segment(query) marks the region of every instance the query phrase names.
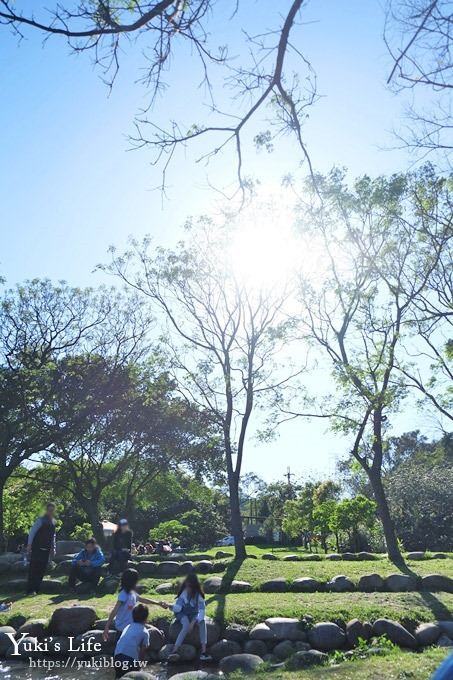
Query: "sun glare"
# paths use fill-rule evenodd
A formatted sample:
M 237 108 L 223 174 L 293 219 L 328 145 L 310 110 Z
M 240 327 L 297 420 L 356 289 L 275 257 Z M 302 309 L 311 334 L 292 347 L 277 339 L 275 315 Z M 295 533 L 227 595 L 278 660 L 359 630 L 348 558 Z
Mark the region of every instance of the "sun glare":
M 321 234 L 304 234 L 297 230 L 294 196 L 283 190 L 267 195 L 266 200 L 255 200 L 250 206 L 239 213 L 232 230 L 232 236 L 226 256 L 235 276 L 241 279 L 248 287 L 271 290 L 291 286 L 297 278 L 301 277 L 309 281 L 315 286 L 321 285 L 328 261 L 325 245 Z M 337 259 L 341 261 L 340 252 Z
M 294 231 L 294 216 L 292 207 L 280 201 L 279 203 L 253 205 L 241 214 L 236 225 L 230 248 L 229 257 L 233 269 L 238 277 L 253 287 L 272 287 L 278 285 L 284 286 L 293 277 L 298 261 L 298 252 L 300 248 L 300 241 Z

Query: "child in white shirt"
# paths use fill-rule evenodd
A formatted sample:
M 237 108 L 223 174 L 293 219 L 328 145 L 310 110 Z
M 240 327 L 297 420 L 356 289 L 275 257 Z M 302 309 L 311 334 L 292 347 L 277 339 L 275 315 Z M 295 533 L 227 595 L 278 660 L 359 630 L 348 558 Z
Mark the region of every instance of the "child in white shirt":
M 114 656 L 114 664 L 117 678 L 121 677 L 129 671 L 136 669 L 139 666 L 138 661 L 144 661 L 145 652 L 149 645 L 149 633 L 145 625 L 148 618 L 148 608 L 142 604 L 138 604 L 133 608 L 132 615 L 132 622 L 125 627 L 116 645 Z
M 109 631 L 113 622 L 117 632 L 122 633 L 125 628 L 134 621 L 132 616 L 135 605 L 139 602 L 143 604 L 159 604 L 156 601 L 139 596 L 136 591 L 139 575 L 135 569 L 126 569 L 122 575 L 120 587 L 117 602 L 110 614 L 105 627 L 103 636 L 104 640 L 108 640 L 109 635 Z

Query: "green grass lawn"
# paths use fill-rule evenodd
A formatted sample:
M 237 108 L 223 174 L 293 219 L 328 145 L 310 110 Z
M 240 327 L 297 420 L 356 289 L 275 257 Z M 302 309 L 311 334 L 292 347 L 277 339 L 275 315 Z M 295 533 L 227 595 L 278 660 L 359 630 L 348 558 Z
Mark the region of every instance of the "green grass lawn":
M 313 554 L 301 547 L 295 546 L 291 547 L 273 546 L 261 546 L 247 545 L 246 550 L 248 555 L 255 555 L 259 557 L 266 553 L 273 553 L 276 557 L 280 558 L 290 554 L 297 554 L 303 557 Z M 195 553 L 187 553 L 187 557 L 190 559 L 192 554 L 197 555 L 201 554 L 210 556 L 214 558 L 218 551 L 223 551 L 226 553 L 230 553 L 233 558 L 234 554 L 234 547 L 229 546 L 225 547 L 213 547 L 206 550 L 194 552 Z M 386 554 L 376 554 L 378 559 L 386 559 Z M 320 550 L 318 553 L 322 559 L 326 558 L 324 552 Z M 446 553 L 443 551 L 438 551 L 448 555 L 450 559 L 453 559 L 453 553 Z M 153 559 L 153 556 L 147 556 L 146 559 Z M 334 553 L 337 551 L 333 550 L 330 552 Z M 426 555 L 430 555 L 429 551 Z
M 255 590 L 259 590 L 262 583 L 276 577 L 285 577 L 289 583 L 300 577 L 311 577 L 325 583 L 337 575 L 345 575 L 357 584 L 361 576 L 372 573 L 377 573 L 383 577 L 399 572 L 398 568 L 385 557 L 377 561 L 350 561 L 332 562 L 328 561 L 314 562 L 301 562 L 269 561 L 257 559 L 247 559 L 243 561 L 230 560 L 226 562 L 227 570 L 213 575 L 224 577 L 224 582 L 229 583 L 235 579 L 249 582 Z M 428 560 L 424 562 L 407 562 L 407 572 L 419 576 L 437 573 L 453 577 L 453 559 L 442 560 Z M 164 582 L 178 583 L 181 578 L 161 578 L 146 579 L 145 582 L 150 589 Z M 202 581 L 213 574 L 209 574 L 201 577 Z
M 299 617 L 309 613 L 317 621 L 333 620 L 346 621 L 356 617 L 362 620 L 373 620 L 382 616 L 393 618 L 411 626 L 420 621 L 432 621 L 438 619 L 450 619 L 453 614 L 453 595 L 439 593 L 435 594 L 414 592 L 415 593 L 348 593 L 344 594 L 326 593 L 301 594 L 295 593 L 256 593 L 207 596 L 207 609 L 208 615 L 226 623 L 234 622 L 251 625 L 275 615 Z M 83 596 L 76 598 L 69 595 L 42 595 L 31 597 L 19 595 L 13 596 L 13 611 L 0 615 L 0 625 L 6 624 L 11 617 L 20 614 L 28 618 L 49 618 L 56 606 L 70 606 L 77 603 L 93 606 L 101 619 L 108 614 L 116 599 L 114 594 L 100 597 Z M 170 615 L 160 608 L 150 607 L 150 621 Z M 4 598 L 8 596 L 8 592 L 2 591 L 0 597 Z M 160 597 L 171 601 L 172 596 Z
M 343 594 L 329 593 L 302 594 L 298 593 L 254 593 L 207 596 L 207 614 L 225 623 L 239 623 L 250 626 L 272 615 L 299 617 L 309 614 L 317 621 L 329 620 L 341 622 L 354 618 L 371 621 L 382 616 L 396 619 L 412 629 L 420 621 L 451 618 L 453 614 L 453 595 L 441 593 L 347 593 Z M 310 680 L 428 680 L 434 670 L 448 653 L 448 649 L 433 649 L 417 654 L 395 650 L 382 657 L 370 657 L 363 660 L 346 661 L 334 666 L 330 665 L 291 672 L 276 670 L 270 675 L 258 674 L 258 678 L 270 677 L 274 680 L 298 680 L 305 677 Z M 13 610 L 0 616 L 0 625 L 6 625 L 14 616 L 23 615 L 28 619 L 39 618 L 49 618 L 56 607 L 77 604 L 93 606 L 99 618 L 105 618 L 113 607 L 116 595 L 105 595 L 100 597 L 55 595 L 40 595 L 32 597 L 16 594 L 13 598 Z M 171 618 L 171 614 L 157 607 L 150 607 L 150 622 L 165 618 Z M 146 579 L 143 583 L 151 595 L 156 582 Z M 8 593 L 3 583 L 0 594 L 1 599 L 7 597 Z
M 302 594 L 294 593 L 256 593 L 207 596 L 208 610 L 209 615 L 222 621 L 235 622 L 251 625 L 270 617 L 278 615 L 298 618 L 306 614 L 311 615 L 316 622 L 329 620 L 346 622 L 353 618 L 371 621 L 383 616 L 395 619 L 407 624 L 413 624 L 420 621 L 432 621 L 438 619 L 450 619 L 453 614 L 453 595 L 422 593 L 349 593 L 345 594 L 325 593 Z
M 382 657 L 376 657 L 350 662 L 345 662 L 333 667 L 324 666 L 291 672 L 274 671 L 270 677 L 274 680 L 298 680 L 305 678 L 313 680 L 428 680 L 433 672 L 448 654 L 448 650 L 432 649 L 420 654 L 396 651 Z M 265 677 L 264 673 L 259 673 L 258 677 Z
M 398 593 L 271 593 L 259 592 L 260 585 L 265 581 L 281 575 L 290 581 L 306 575 L 325 582 L 337 574 L 344 574 L 356 581 L 364 574 L 375 572 L 384 577 L 399 570 L 383 556 L 378 561 L 301 562 L 267 561 L 259 559 L 248 559 L 241 561 L 227 560 L 227 571 L 216 575 L 222 576 L 227 582 L 235 579 L 249 581 L 258 592 L 223 595 L 207 595 L 208 615 L 225 622 L 235 622 L 251 625 L 275 615 L 300 617 L 309 613 L 316 621 L 331 620 L 345 621 L 355 618 L 372 621 L 381 616 L 386 616 L 411 625 L 416 622 L 453 618 L 453 594 L 424 592 Z M 60 595 L 44 595 L 28 598 L 19 593 L 11 594 L 6 580 L 0 586 L 0 597 L 14 600 L 13 612 L 0 615 L 0 623 L 6 623 L 8 619 L 18 613 L 30 618 L 48 618 L 56 606 L 67 606 L 77 602 L 86 603 L 96 608 L 100 619 L 110 611 L 116 599 L 115 595 L 73 597 L 69 593 Z M 418 575 L 437 573 L 453 576 L 453 558 L 408 563 L 409 571 Z M 141 583 L 149 595 L 156 597 L 155 589 L 158 584 L 171 579 L 142 579 Z M 167 615 L 162 609 L 151 607 L 151 620 Z M 162 599 L 171 600 L 173 595 L 157 596 Z M 181 579 L 172 580 L 178 583 Z
M 257 559 L 247 559 L 242 562 L 232 560 L 228 562 L 227 578 L 249 581 L 254 587 L 258 587 L 262 582 L 281 575 L 290 581 L 300 577 L 308 576 L 322 581 L 326 581 L 337 575 L 342 574 L 350 577 L 353 581 L 357 581 L 363 574 L 377 573 L 384 577 L 399 571 L 386 557 L 376 561 L 341 561 L 301 562 L 269 561 Z M 448 558 L 443 560 L 429 560 L 418 562 L 407 562 L 409 572 L 422 576 L 437 573 L 453 577 L 453 560 Z
M 298 562 L 270 561 L 249 558 L 242 561 L 232 560 L 222 560 L 227 568 L 223 571 L 215 574 L 201 575 L 201 581 L 214 575 L 222 577 L 227 584 L 235 579 L 249 582 L 255 590 L 259 591 L 262 583 L 276 577 L 284 577 L 290 583 L 300 577 L 311 577 L 325 583 L 337 575 L 344 575 L 349 577 L 353 582 L 357 583 L 362 575 L 373 573 L 377 573 L 383 577 L 399 572 L 398 568 L 386 558 L 382 558 L 376 561 L 342 561 Z M 404 573 L 422 576 L 435 573 L 453 577 L 453 558 L 443 559 L 409 562 Z M 141 580 L 151 592 L 158 584 L 166 582 L 179 583 L 182 577 L 162 577 L 145 578 Z M 7 581 L 4 576 L 0 584 L 0 591 L 7 592 Z M 66 577 L 49 573 L 48 578 L 56 579 L 66 582 Z M 18 573 L 17 577 L 24 578 L 24 573 Z

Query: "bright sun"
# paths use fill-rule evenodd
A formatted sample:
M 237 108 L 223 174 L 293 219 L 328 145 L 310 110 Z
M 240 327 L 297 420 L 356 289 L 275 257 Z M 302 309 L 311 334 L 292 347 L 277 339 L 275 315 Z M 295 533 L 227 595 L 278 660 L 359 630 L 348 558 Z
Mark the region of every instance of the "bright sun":
M 236 225 L 230 247 L 229 257 L 233 271 L 246 283 L 254 287 L 272 287 L 276 285 L 284 285 L 291 279 L 300 258 L 300 241 L 294 231 L 294 216 L 293 207 L 282 201 L 273 201 L 264 203 L 258 202 L 241 212 Z

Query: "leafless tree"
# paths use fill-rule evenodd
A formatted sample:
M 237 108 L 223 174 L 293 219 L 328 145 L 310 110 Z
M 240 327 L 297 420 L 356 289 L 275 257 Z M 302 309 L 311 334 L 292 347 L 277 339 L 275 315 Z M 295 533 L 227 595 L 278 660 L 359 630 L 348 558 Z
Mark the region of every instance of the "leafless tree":
M 20 9 L 20 2 L 0 0 L 0 22 L 21 38 L 28 29 L 38 30 L 47 38 L 64 38 L 73 52 L 89 52 L 111 87 L 119 70 L 122 51 L 133 43 L 141 47 L 145 62 L 143 81 L 150 94 L 148 107 L 136 116 L 135 145 L 149 147 L 153 152 L 153 162 L 162 168 L 162 190 L 166 185 L 166 172 L 177 148 L 201 138 L 208 138 L 207 147 L 199 159 L 207 162 L 233 144 L 237 161 L 237 186 L 243 190 L 248 181 L 243 169 L 243 135 L 251 120 L 263 125 L 264 110 L 268 118 L 267 128 L 255 136 L 255 143 L 270 148 L 276 136 L 289 133 L 295 136 L 299 150 L 311 169 L 310 161 L 303 137 L 303 126 L 307 109 L 316 99 L 316 80 L 310 63 L 292 37 L 301 11 L 307 0 L 286 0 L 281 3 L 282 20 L 267 32 L 256 35 L 251 28 L 243 27 L 243 49 L 248 52 L 248 63 L 240 66 L 229 53 L 228 46 L 216 47 L 223 40 L 214 30 L 211 35 L 209 21 L 218 15 L 220 4 L 210 0 L 82 0 L 59 2 L 52 11 L 40 7 L 28 14 Z M 176 61 L 179 47 L 186 43 L 198 61 L 200 76 L 206 95 L 203 100 L 210 112 L 210 124 L 170 120 L 165 128 L 156 126 L 149 114 L 158 92 L 166 91 L 165 74 L 169 69 L 172 59 Z M 288 74 L 287 60 L 290 53 L 299 57 L 299 75 Z M 231 14 L 236 16 L 242 9 L 240 0 L 231 3 Z M 183 96 L 189 101 L 193 92 L 185 92 Z M 260 11 L 262 0 L 256 4 L 256 12 Z
M 287 291 L 274 292 L 263 287 L 252 288 L 237 276 L 227 253 L 231 235 L 228 229 L 220 229 L 209 220 L 202 219 L 187 242 L 181 242 L 175 250 L 159 249 L 153 254 L 149 242 L 133 243 L 133 249 L 121 257 L 113 253 L 112 263 L 106 269 L 149 297 L 153 310 L 159 310 L 167 325 L 164 344 L 167 348 L 181 392 L 191 403 L 199 404 L 203 411 L 209 413 L 223 438 L 224 458 L 228 480 L 232 527 L 237 558 L 242 559 L 246 556 L 241 517 L 239 492 L 242 465 L 247 448 L 251 417 L 258 404 L 267 396 L 272 399 L 281 394 L 294 376 L 290 368 L 278 368 L 280 354 L 288 341 L 293 322 L 285 313 Z
M 442 152 L 448 159 L 453 149 L 453 112 L 451 106 L 451 93 L 453 86 L 453 2 L 449 0 L 389 0 L 385 38 L 393 63 L 387 82 L 397 89 L 413 89 L 415 95 L 424 88 L 432 99 L 432 103 L 427 107 L 420 102 L 409 109 L 407 131 L 398 133 L 401 140 L 410 147 L 426 153 L 433 151 Z

